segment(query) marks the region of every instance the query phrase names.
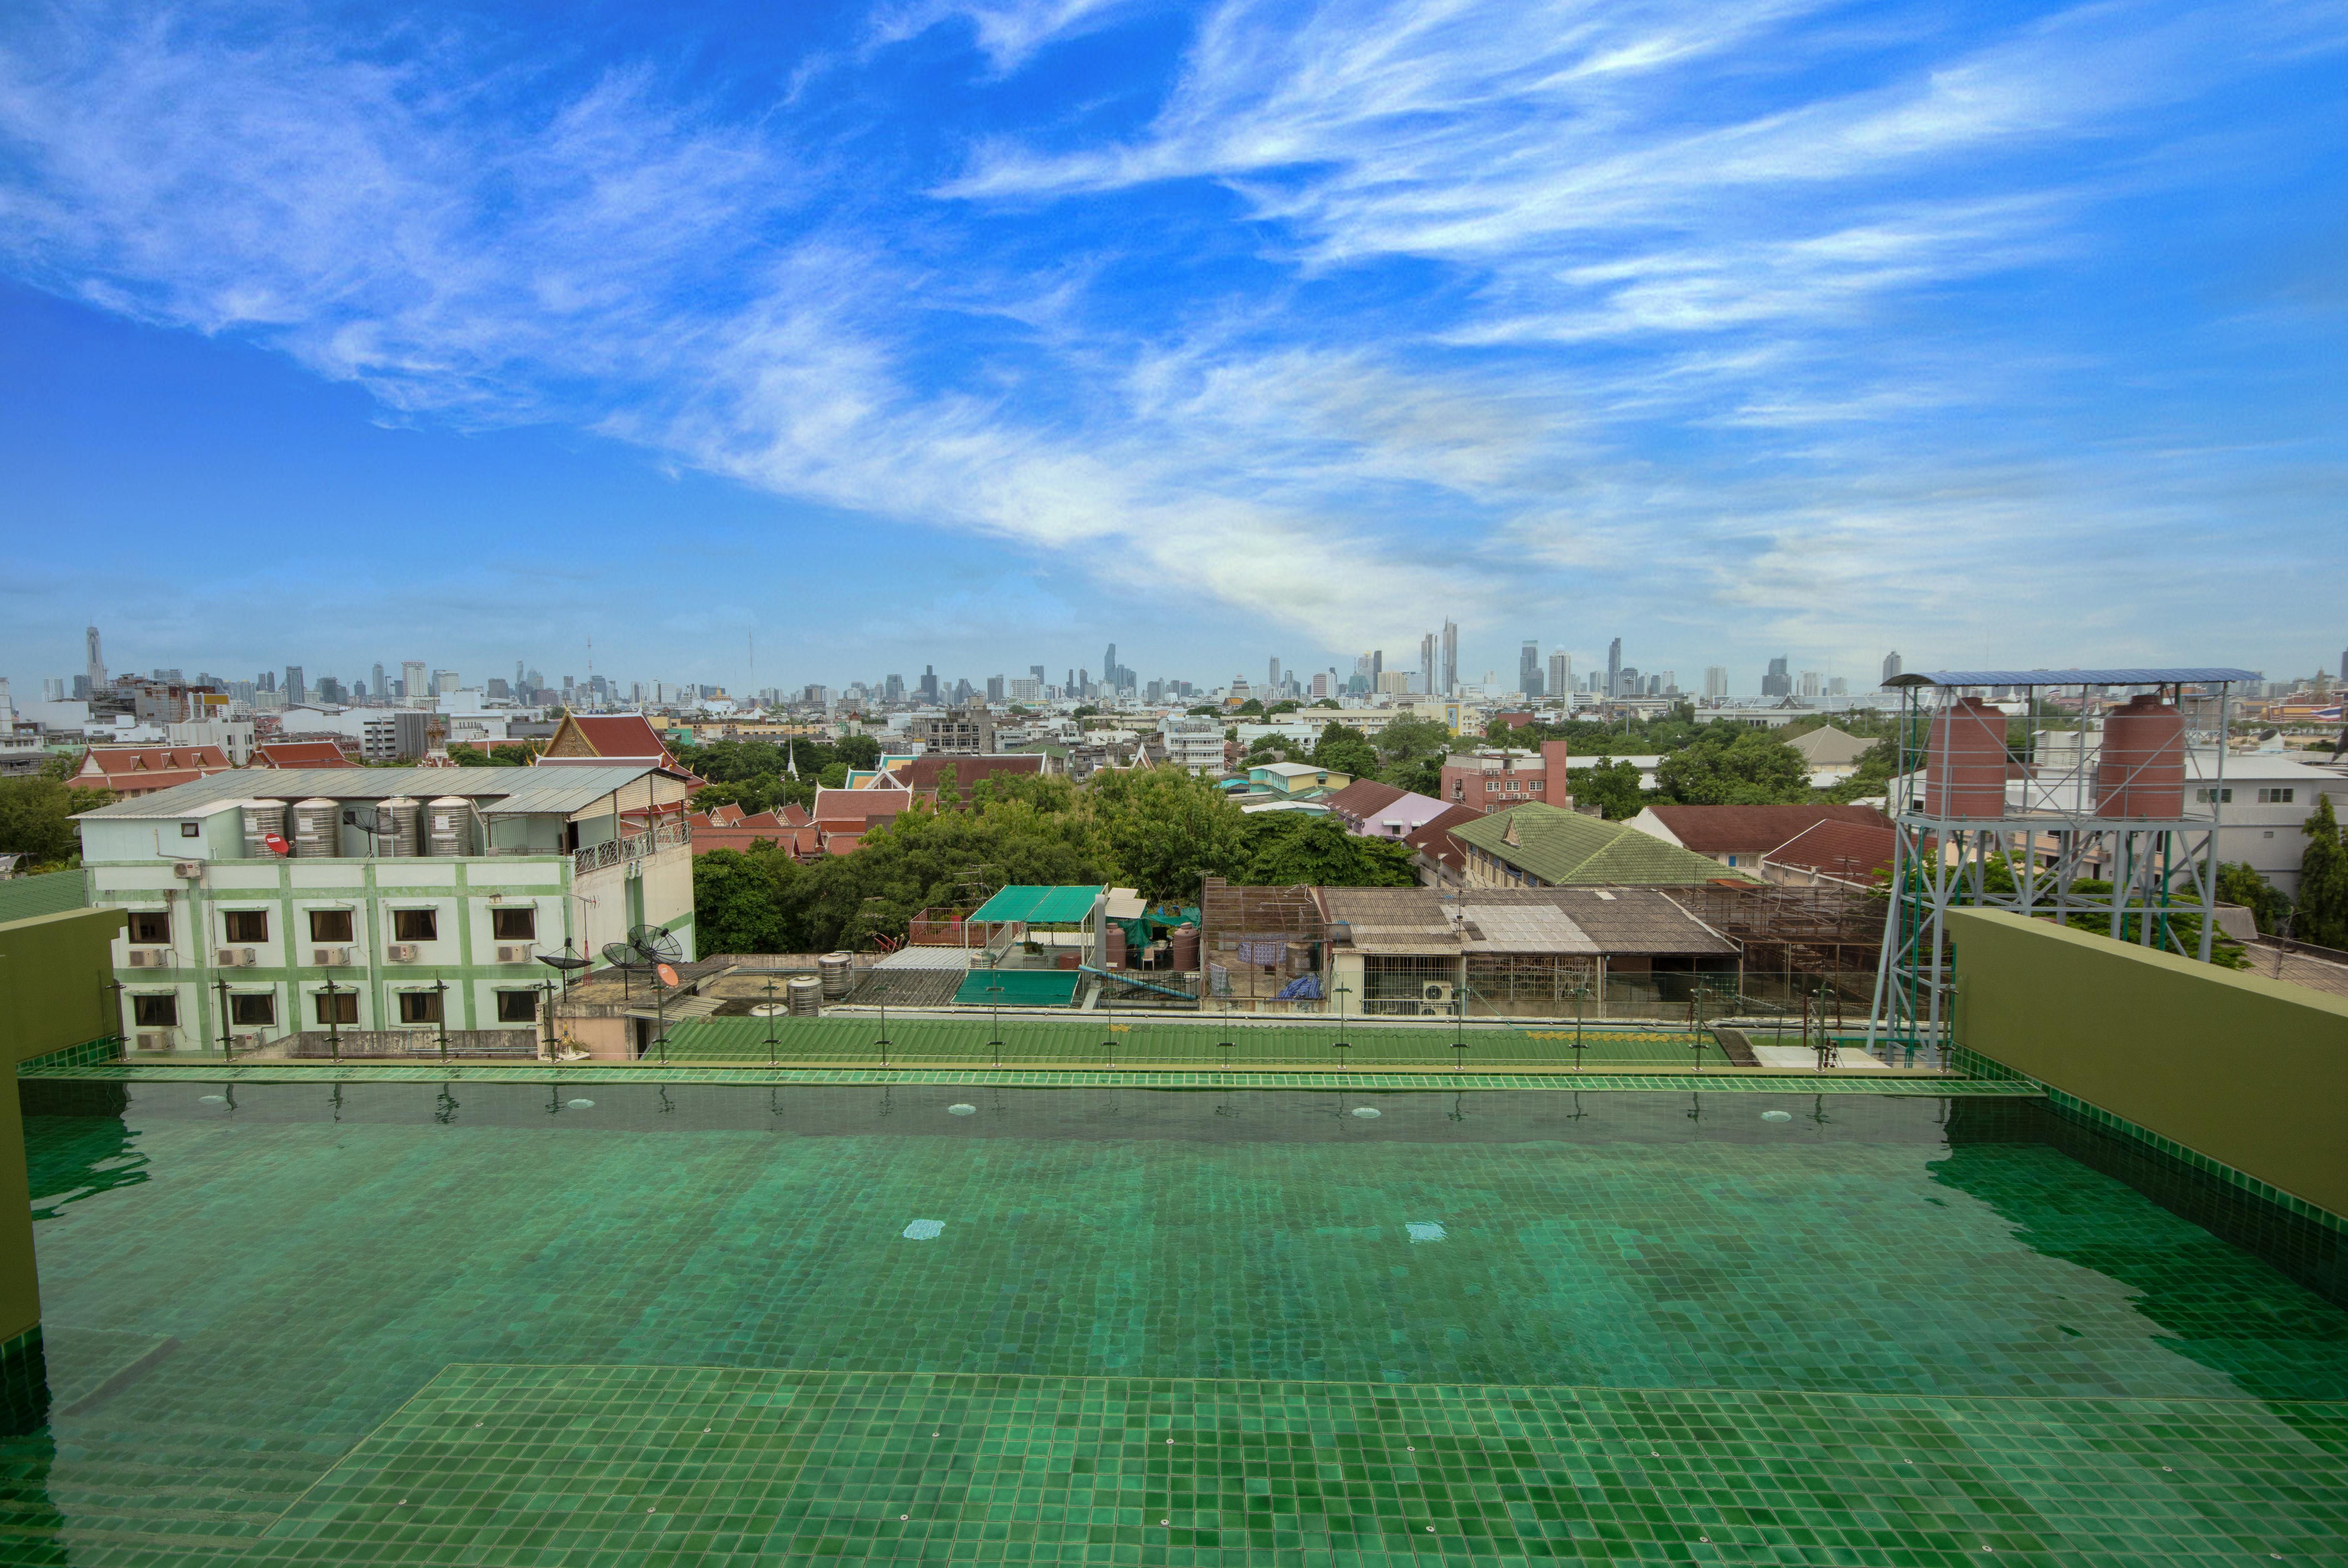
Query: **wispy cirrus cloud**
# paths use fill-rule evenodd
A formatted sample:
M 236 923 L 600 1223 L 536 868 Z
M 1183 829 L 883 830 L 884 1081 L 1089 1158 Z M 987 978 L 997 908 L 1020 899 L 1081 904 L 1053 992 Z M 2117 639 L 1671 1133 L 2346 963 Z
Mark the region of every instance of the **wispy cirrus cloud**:
M 1862 19 L 1822 1 L 1231 0 L 1199 10 L 1180 54 L 1122 87 L 1157 100 L 1146 128 L 1105 138 L 1019 95 L 1047 47 L 1163 13 L 1106 0 L 891 6 L 851 18 L 822 72 L 779 71 L 772 98 L 695 88 L 656 55 L 535 57 L 459 25 L 252 15 L 232 6 L 49 8 L 0 30 L 0 263 L 16 276 L 144 322 L 258 340 L 417 419 L 575 424 L 758 488 L 1073 565 L 1126 602 L 1216 604 L 1291 625 L 1342 649 L 1441 616 L 1548 616 L 1562 595 L 1668 618 L 1694 593 L 1706 613 L 1808 635 L 1821 583 L 1895 600 L 1917 585 L 1882 564 L 1929 536 L 1976 574 L 2036 593 L 2018 546 L 2076 556 L 2095 536 L 2049 515 L 2152 516 L 1972 427 L 1984 408 L 2042 399 L 2025 367 L 2091 365 L 2115 345 L 2021 342 L 1998 314 L 1951 303 L 2007 277 L 2044 278 L 2109 250 L 2100 206 L 2158 160 L 2168 107 L 2340 39 L 2337 16 L 2281 5 L 2066 8 L 2014 26 L 1971 26 L 1894 6 Z M 887 137 L 843 138 L 838 108 L 882 80 L 891 50 L 946 24 L 965 27 L 977 56 L 969 118 L 907 102 Z M 1947 487 L 1965 449 L 1995 482 Z

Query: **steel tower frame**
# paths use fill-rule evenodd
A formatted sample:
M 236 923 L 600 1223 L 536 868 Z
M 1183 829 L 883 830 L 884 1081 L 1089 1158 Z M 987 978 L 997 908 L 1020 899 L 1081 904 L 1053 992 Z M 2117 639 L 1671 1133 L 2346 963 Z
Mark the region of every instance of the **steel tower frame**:
M 2230 668 L 1917 671 L 1886 683 L 1900 690 L 1900 769 L 1891 785 L 1895 841 L 1891 883 L 1866 1047 L 1914 1060 L 1921 1050 L 1946 1061 L 1955 997 L 1945 918 L 1949 909 L 1968 906 L 1999 908 L 2069 925 L 2076 916 L 2102 916 L 2111 937 L 2208 962 L 2212 956 L 2226 753 L 2236 685 L 2258 681 L 2255 672 Z M 1934 816 L 1923 784 L 1931 720 L 1962 696 L 2000 690 L 2024 694 L 2033 734 L 2017 779 L 2010 750 L 2003 813 L 1995 818 Z M 2087 722 L 2140 690 L 2175 698 L 2185 718 L 2187 813 L 2176 818 L 2110 818 L 2096 814 L 2103 746 L 2088 744 Z M 2068 689 L 2079 703 L 2076 745 L 2039 744 L 2039 698 Z M 2192 758 L 2206 748 L 2216 755 L 2210 778 L 2193 778 Z

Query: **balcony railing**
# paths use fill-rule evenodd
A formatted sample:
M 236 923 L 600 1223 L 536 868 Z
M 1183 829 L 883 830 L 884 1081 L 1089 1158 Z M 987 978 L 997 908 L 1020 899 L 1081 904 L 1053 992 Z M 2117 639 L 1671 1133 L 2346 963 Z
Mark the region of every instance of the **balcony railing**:
M 647 832 L 636 833 L 577 850 L 574 856 L 575 873 L 582 876 L 593 871 L 616 866 L 669 848 L 689 847 L 692 831 L 688 823 L 664 821 Z

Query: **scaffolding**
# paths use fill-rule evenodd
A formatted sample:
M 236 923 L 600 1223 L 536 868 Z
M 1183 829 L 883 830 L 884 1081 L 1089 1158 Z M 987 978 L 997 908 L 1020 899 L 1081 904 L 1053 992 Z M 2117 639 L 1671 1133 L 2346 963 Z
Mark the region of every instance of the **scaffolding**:
M 2259 679 L 2254 672 L 2230 668 L 1941 671 L 1903 675 L 1888 683 L 1900 690 L 1900 769 L 1891 783 L 1896 846 L 1868 1033 L 1869 1049 L 1946 1054 L 1952 1004 L 1952 972 L 1946 914 L 1956 906 L 1996 907 L 2209 962 L 2216 928 L 2218 840 L 2233 686 Z M 2139 778 L 2152 766 L 2134 752 L 2108 757 L 2093 724 L 2105 712 L 2138 692 L 2175 704 L 2183 722 L 2183 779 L 2177 815 L 2105 815 L 2120 790 L 2150 787 Z M 1927 789 L 1927 775 L 1952 766 L 1949 758 L 1928 756 L 1935 727 L 1965 696 L 1996 703 L 2008 719 L 2003 810 L 1995 816 L 1952 811 L 1956 789 Z M 2214 759 L 2208 778 L 2195 778 L 2191 761 L 2205 748 Z M 2011 719 L 2026 719 L 2024 741 L 2013 743 Z
M 1213 876 L 1203 879 L 1200 907 L 1203 999 L 1210 1006 L 1245 1011 L 1319 1011 L 1321 1001 L 1281 1001 L 1280 993 L 1303 975 L 1318 975 L 1327 933 L 1312 889 L 1304 886 L 1236 886 Z
M 1874 992 L 1884 930 L 1885 897 L 1844 883 L 1789 884 L 1721 882 L 1672 891 L 1669 895 L 1704 923 L 1738 943 L 1743 951 L 1743 992 L 1751 1003 L 1797 1007 L 1823 992 L 1855 1011 L 1870 1004 Z

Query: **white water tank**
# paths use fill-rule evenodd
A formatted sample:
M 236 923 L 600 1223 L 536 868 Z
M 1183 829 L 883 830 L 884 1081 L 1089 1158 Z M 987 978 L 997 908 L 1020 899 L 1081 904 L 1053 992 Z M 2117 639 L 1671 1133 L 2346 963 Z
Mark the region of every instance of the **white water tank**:
M 377 830 L 376 836 L 377 855 L 388 857 L 415 857 L 420 852 L 418 827 L 420 804 L 415 798 L 396 796 L 380 802 L 376 808 Z
M 295 803 L 292 809 L 294 854 L 297 857 L 335 857 L 340 850 L 340 803 L 324 798 L 311 798 Z
M 425 810 L 427 854 L 436 857 L 463 856 L 471 852 L 470 802 L 463 797 L 443 796 L 430 801 Z
M 244 859 L 272 860 L 277 857 L 265 842 L 270 835 L 285 836 L 287 807 L 283 800 L 253 799 L 241 803 Z

